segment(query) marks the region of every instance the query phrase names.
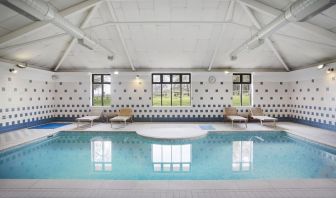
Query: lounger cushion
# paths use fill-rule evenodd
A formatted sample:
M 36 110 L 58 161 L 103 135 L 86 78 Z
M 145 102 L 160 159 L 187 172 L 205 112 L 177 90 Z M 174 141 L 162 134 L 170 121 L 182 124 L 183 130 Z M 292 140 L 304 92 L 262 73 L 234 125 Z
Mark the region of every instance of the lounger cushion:
M 84 117 L 78 118 L 75 120 L 80 121 L 92 121 L 100 118 L 100 116 L 86 116 Z
M 242 120 L 240 121 L 245 121 L 248 119 L 241 116 L 228 116 L 226 117 L 230 120 L 237 121 Z
M 261 108 L 257 107 L 258 108 L 252 108 L 250 109 L 252 117 L 253 116 L 263 116 L 263 112 Z
M 115 117 L 110 119 L 111 122 L 115 122 L 113 121 L 118 122 L 118 121 L 121 122 L 126 122 L 129 118 L 130 120 L 131 116 L 117 116 Z
M 265 116 L 251 116 L 255 119 L 262 120 L 262 121 L 269 120 L 274 121 L 278 119 L 276 118 Z
M 232 107 L 228 107 L 224 109 L 224 112 L 226 116 L 233 116 L 238 115 L 238 112 L 236 108 Z

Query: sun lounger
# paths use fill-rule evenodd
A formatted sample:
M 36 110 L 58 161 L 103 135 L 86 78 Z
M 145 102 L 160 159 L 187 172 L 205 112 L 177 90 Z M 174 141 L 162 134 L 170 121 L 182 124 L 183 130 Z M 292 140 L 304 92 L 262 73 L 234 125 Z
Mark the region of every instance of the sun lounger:
M 111 124 L 111 128 L 114 121 L 115 122 L 123 122 L 125 127 L 126 125 L 128 120 L 131 120 L 129 121 L 133 122 L 133 110 L 130 108 L 124 108 L 119 110 L 118 116 L 115 117 L 110 119 Z
M 92 109 L 88 116 L 86 116 L 79 118 L 76 119 L 77 123 L 77 127 L 78 127 L 80 122 L 90 122 L 92 128 L 93 125 L 93 123 L 96 119 L 97 121 L 101 116 L 102 112 L 103 111 L 99 110 Z
M 238 115 L 238 112 L 236 108 L 232 107 L 229 107 L 224 109 L 224 113 L 228 120 L 229 119 L 231 121 L 232 125 L 233 128 L 234 126 L 234 122 L 237 121 L 241 122 L 245 122 L 245 126 L 247 129 L 247 121 L 248 119 L 244 117 Z
M 276 124 L 277 118 L 275 118 L 267 116 L 264 115 L 262 109 L 258 107 L 259 108 L 252 108 L 250 109 L 251 115 L 252 118 L 255 119 L 259 120 L 262 126 L 264 121 L 269 121 L 273 122 L 275 128 L 276 126 Z

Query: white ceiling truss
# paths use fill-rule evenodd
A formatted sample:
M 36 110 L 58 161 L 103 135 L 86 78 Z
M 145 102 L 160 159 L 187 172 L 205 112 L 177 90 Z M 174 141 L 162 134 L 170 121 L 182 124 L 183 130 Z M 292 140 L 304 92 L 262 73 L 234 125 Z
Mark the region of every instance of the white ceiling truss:
M 75 44 L 77 41 L 78 40 L 74 37 L 73 37 L 68 45 L 63 52 L 61 56 L 57 62 L 56 67 L 55 65 L 54 71 L 57 71 L 62 64 L 66 57 L 72 49 Z M 95 6 L 91 8 L 91 9 L 82 23 L 80 27 L 81 29 L 85 28 L 88 24 L 88 23 L 91 19 L 93 15 L 96 11 L 98 8 L 99 4 L 96 4 Z
M 118 24 L 115 24 L 115 27 L 116 29 L 124 50 L 130 64 L 132 70 L 135 71 L 135 67 L 133 61 L 131 57 L 124 38 L 120 28 Z M 109 2 L 107 2 L 108 9 L 111 15 L 112 19 L 114 22 L 118 21 L 116 14 L 115 16 L 115 11 L 112 4 Z
M 91 51 L 75 44 L 77 40 L 52 24 L 43 21 L 32 21 L 0 4 L 0 58 L 27 63 L 33 65 L 39 65 L 43 68 L 56 71 L 78 70 L 113 69 L 125 70 L 130 68 L 132 71 L 144 69 L 201 69 L 205 70 L 230 69 L 264 69 L 288 71 L 336 58 L 336 10 L 335 6 L 305 22 L 298 22 L 292 23 L 280 29 L 270 37 L 265 39 L 266 44 L 246 52 L 235 61 L 231 60 L 228 54 L 275 18 L 283 13 L 294 0 L 176 0 L 130 0 L 126 1 L 112 0 L 50 0 L 49 2 L 59 10 L 59 14 L 76 26 L 114 52 L 113 62 L 109 61 L 96 50 Z
M 298 22 L 294 23 L 290 23 L 293 25 L 304 30 L 322 38 L 325 39 L 329 40 L 334 43 L 336 42 L 336 33 L 327 30 L 318 26 L 311 24 L 307 22 Z M 236 0 L 241 3 L 246 5 L 251 8 L 256 10 L 273 17 L 276 17 L 284 13 L 283 12 L 283 11 L 277 9 L 270 6 L 268 6 L 259 2 L 255 0 Z
M 217 40 L 216 46 L 211 59 L 210 63 L 208 67 L 208 71 L 210 71 L 211 70 L 213 65 L 218 52 L 219 47 L 222 40 L 223 35 L 225 31 L 225 27 L 224 23 L 221 27 L 221 31 L 219 35 L 218 42 Z M 230 1 L 225 17 L 224 21 L 227 22 L 231 21 L 233 16 L 233 13 L 235 5 L 235 1 Z
M 1 37 L 0 38 L 0 46 L 17 39 L 21 38 L 27 34 L 31 34 L 39 30 L 47 25 L 49 25 L 49 23 L 44 21 L 37 21 L 12 32 Z M 62 10 L 59 14 L 64 17 L 70 16 L 86 10 L 92 7 L 101 2 L 100 0 L 88 0 L 83 2 Z
M 266 43 L 271 49 L 279 60 L 286 70 L 286 71 L 290 71 L 290 69 L 289 67 L 283 58 L 280 54 L 278 50 L 274 45 L 272 40 L 270 39 L 272 38 L 265 38 L 266 42 Z M 240 4 L 244 9 L 248 16 L 251 20 L 254 25 L 260 30 L 262 27 L 260 23 L 249 8 L 245 5 L 244 4 Z

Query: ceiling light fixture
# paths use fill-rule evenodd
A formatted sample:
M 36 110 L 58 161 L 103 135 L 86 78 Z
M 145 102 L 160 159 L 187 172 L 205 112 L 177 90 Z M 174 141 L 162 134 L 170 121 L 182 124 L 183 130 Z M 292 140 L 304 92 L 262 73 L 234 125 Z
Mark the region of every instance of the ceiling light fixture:
M 258 40 L 248 43 L 247 48 L 248 50 L 252 50 L 257 48 L 263 44 L 264 43 L 264 39 L 256 39 Z
M 88 45 L 84 43 L 84 39 L 76 39 L 78 40 L 78 44 L 79 44 L 86 48 L 90 50 L 93 50 L 93 48 Z
M 231 57 L 230 55 L 230 60 L 233 61 L 237 60 L 238 57 L 234 55 L 232 55 Z
M 118 71 L 114 71 L 114 74 L 117 75 L 120 73 Z
M 12 68 L 11 69 L 10 67 L 9 72 L 16 74 L 18 71 L 16 69 Z
M 112 61 L 114 57 L 112 56 L 107 56 L 107 59 L 111 61 Z
M 22 69 L 27 67 L 27 64 L 25 63 L 20 63 L 16 64 L 17 67 L 22 68 Z
M 226 70 L 224 72 L 225 74 L 229 74 L 230 72 Z
M 321 64 L 316 67 L 319 69 L 323 69 L 325 66 L 325 64 Z
M 141 78 L 140 77 L 139 75 L 136 75 L 136 78 L 137 80 Z

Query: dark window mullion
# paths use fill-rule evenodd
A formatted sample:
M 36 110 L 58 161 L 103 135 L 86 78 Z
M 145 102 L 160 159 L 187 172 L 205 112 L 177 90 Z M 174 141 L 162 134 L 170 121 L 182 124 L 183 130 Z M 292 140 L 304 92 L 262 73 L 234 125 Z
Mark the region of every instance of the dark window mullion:
M 104 99 L 104 90 L 103 92 L 104 88 L 104 84 L 103 83 L 101 87 L 102 91 L 101 102 L 102 106 L 104 106 L 103 97 Z
M 102 74 L 101 76 L 101 93 L 102 91 L 101 100 L 101 105 L 104 106 L 103 99 L 104 91 L 103 93 L 104 87 L 104 79 Z
M 240 103 L 241 105 L 239 106 L 243 106 L 242 103 L 243 105 L 242 98 L 242 84 L 240 84 Z
M 162 102 L 162 83 L 160 87 L 161 89 L 161 95 L 160 93 L 161 99 L 161 107 L 163 103 Z
M 179 79 L 180 77 L 180 85 L 179 83 L 180 87 L 180 106 L 182 106 L 182 76 L 181 73 Z
M 169 75 L 170 79 L 170 83 L 171 93 L 171 107 L 172 105 L 172 74 Z

